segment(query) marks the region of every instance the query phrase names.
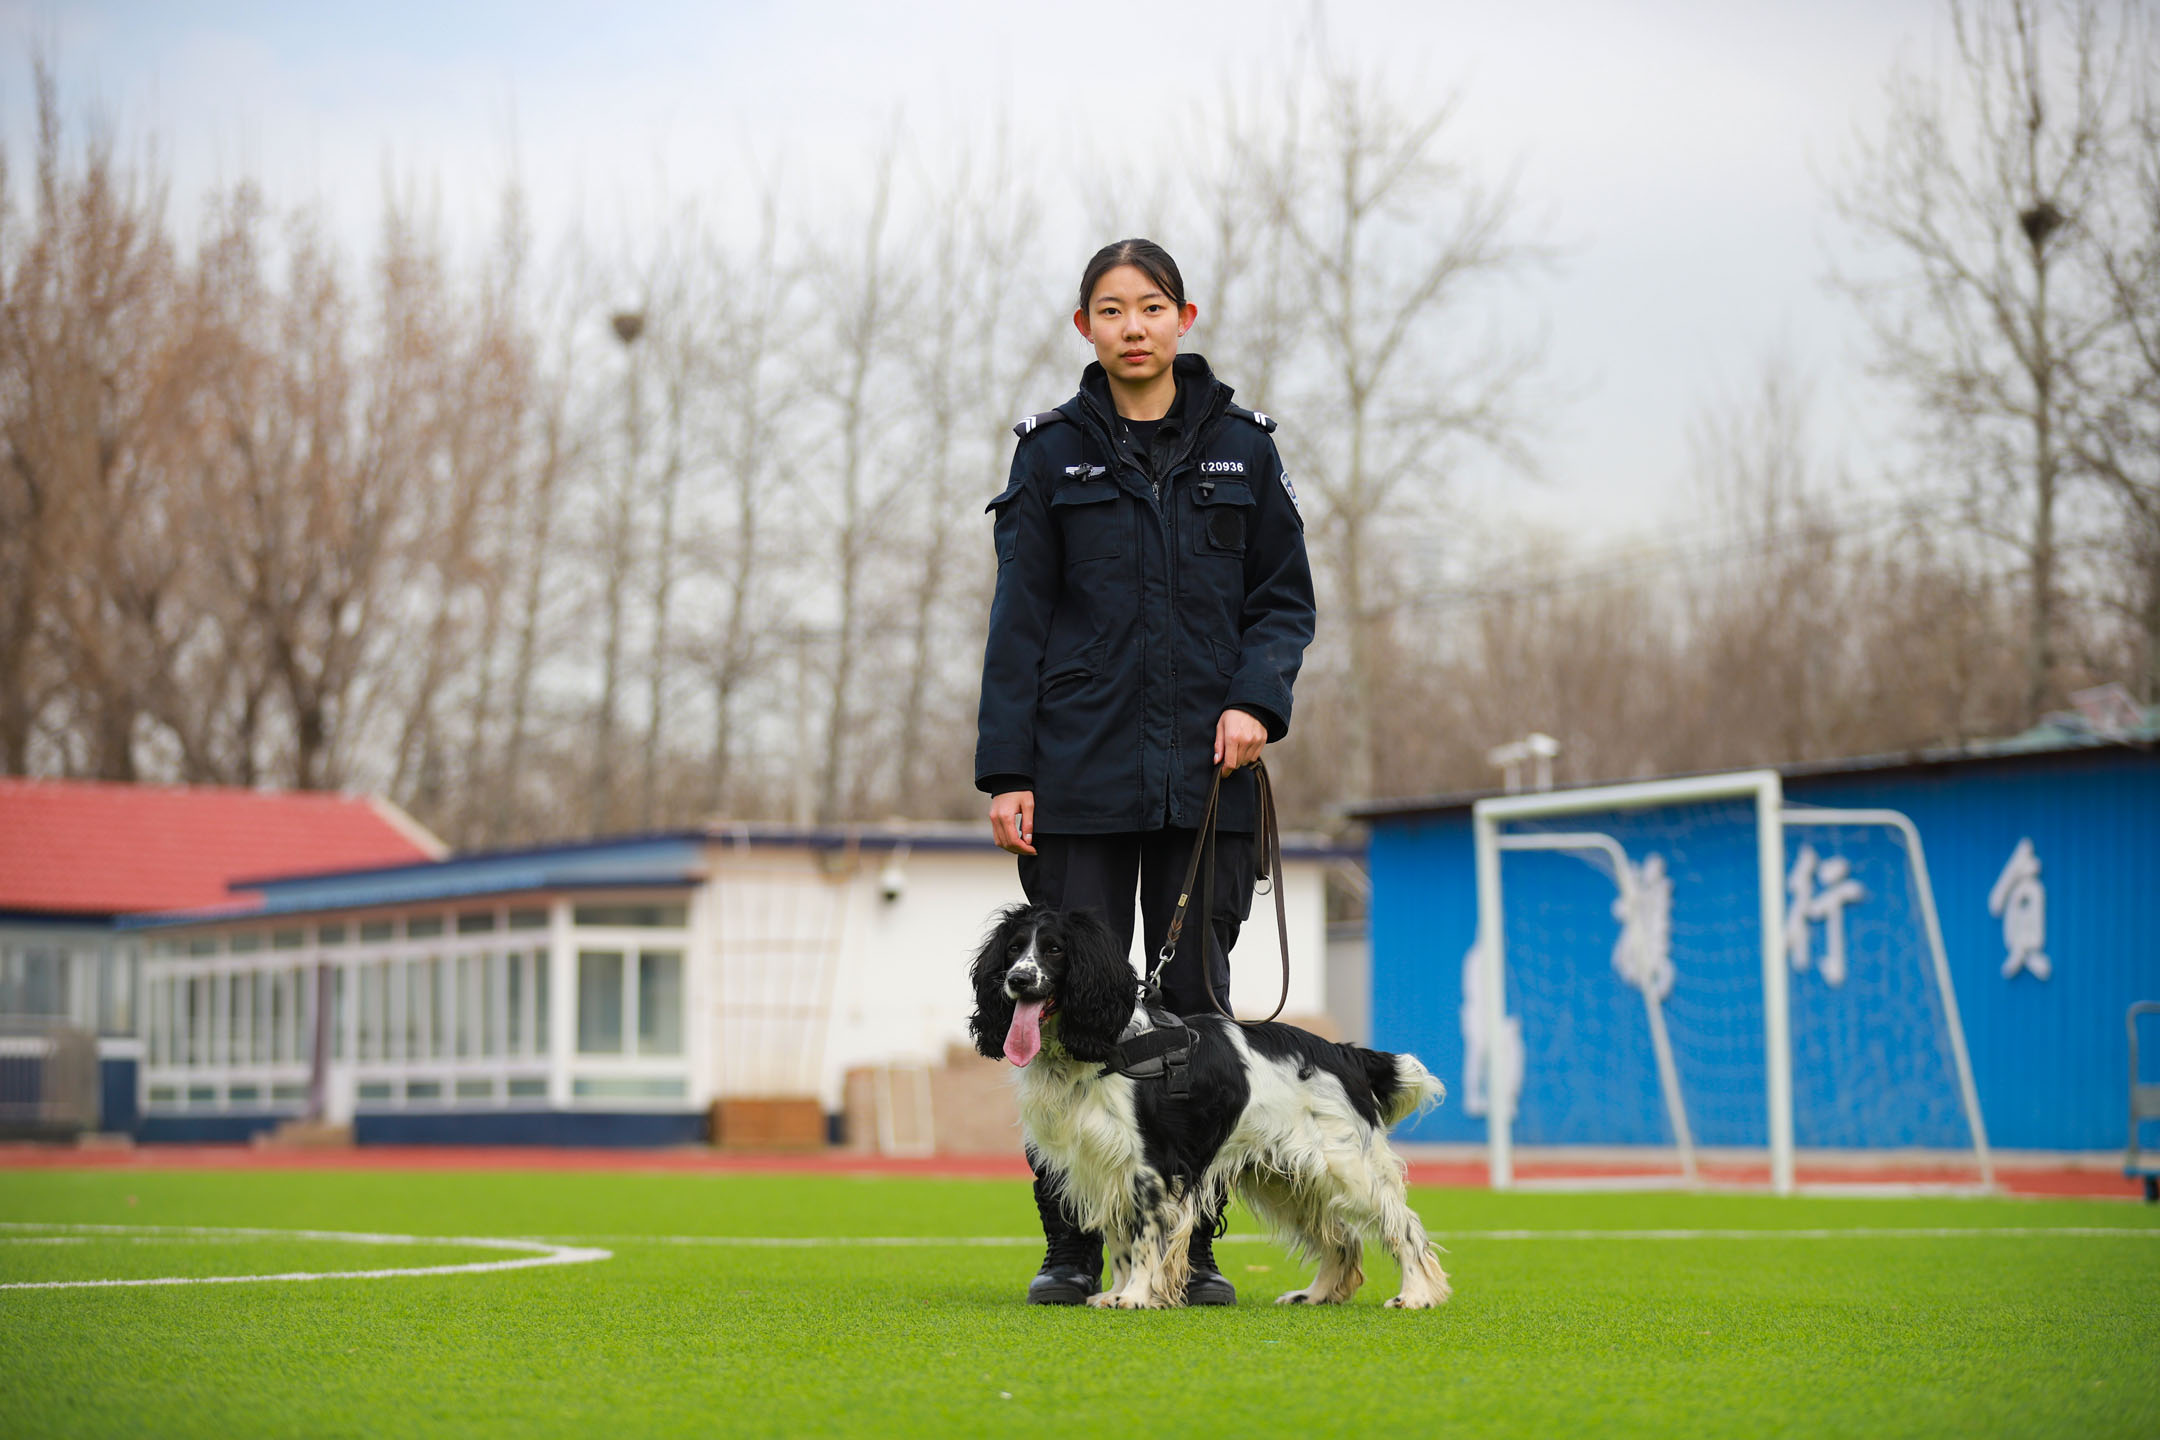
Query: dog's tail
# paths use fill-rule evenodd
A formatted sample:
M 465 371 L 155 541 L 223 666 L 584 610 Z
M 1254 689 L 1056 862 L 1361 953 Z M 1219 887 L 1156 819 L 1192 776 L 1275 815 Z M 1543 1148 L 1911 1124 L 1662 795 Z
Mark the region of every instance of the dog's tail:
M 1414 1055 L 1362 1050 L 1360 1058 L 1364 1061 L 1384 1127 L 1391 1127 L 1414 1115 L 1422 1113 L 1442 1103 L 1446 1093 L 1444 1083 L 1429 1072 Z

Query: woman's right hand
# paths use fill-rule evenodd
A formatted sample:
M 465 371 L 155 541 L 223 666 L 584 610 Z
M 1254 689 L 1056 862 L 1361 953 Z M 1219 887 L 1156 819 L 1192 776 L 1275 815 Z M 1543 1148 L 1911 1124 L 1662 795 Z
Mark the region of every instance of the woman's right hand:
M 1036 855 L 1032 842 L 1035 801 L 1032 790 L 1003 792 L 994 796 L 989 812 L 995 843 L 1004 850 L 1019 855 Z

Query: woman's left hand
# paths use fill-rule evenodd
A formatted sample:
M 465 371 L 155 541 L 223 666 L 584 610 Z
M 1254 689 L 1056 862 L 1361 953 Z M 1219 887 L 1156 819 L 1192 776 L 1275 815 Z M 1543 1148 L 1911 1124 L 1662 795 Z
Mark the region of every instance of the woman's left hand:
M 1267 741 L 1266 727 L 1258 720 L 1244 710 L 1226 709 L 1219 718 L 1215 737 L 1214 758 L 1225 777 L 1238 769 L 1257 762 Z

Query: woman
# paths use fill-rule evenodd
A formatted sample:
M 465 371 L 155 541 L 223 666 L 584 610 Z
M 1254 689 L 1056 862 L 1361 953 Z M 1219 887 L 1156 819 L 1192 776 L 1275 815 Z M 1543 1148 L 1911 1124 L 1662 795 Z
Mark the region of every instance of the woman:
M 990 503 L 999 565 L 983 673 L 976 769 L 997 844 L 1015 854 L 1030 903 L 1098 912 L 1129 947 L 1136 889 L 1149 955 L 1161 947 L 1218 766 L 1222 775 L 1214 894 L 1219 898 L 1209 926 L 1188 925 L 1162 979 L 1166 1004 L 1180 1014 L 1211 1011 L 1208 987 L 1228 1005 L 1227 954 L 1251 905 L 1256 784 L 1246 769 L 1289 728 L 1293 683 L 1314 627 L 1314 603 L 1300 515 L 1263 415 L 1238 407 L 1201 357 L 1177 352 L 1197 316 L 1172 257 L 1151 241 L 1129 238 L 1101 249 L 1085 268 L 1073 324 L 1096 352 L 1071 401 L 1022 421 L 1009 486 Z M 1098 1288 L 1102 1240 L 1077 1231 L 1038 1172 L 1035 1195 L 1049 1246 L 1027 1296 L 1031 1303 L 1079 1304 Z M 1233 1304 L 1235 1291 L 1214 1265 L 1206 1226 L 1193 1239 L 1190 1304 Z

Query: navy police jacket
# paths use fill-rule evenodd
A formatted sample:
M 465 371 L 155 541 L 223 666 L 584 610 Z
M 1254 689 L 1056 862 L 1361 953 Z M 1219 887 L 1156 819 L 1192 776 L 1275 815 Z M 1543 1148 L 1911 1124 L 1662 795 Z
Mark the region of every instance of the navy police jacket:
M 1316 623 L 1313 590 L 1298 506 L 1271 437 L 1272 419 L 1239 407 L 1197 354 L 1173 361 L 1180 394 L 1152 455 L 1140 455 L 1120 425 L 1099 363 L 1089 365 L 1078 394 L 1056 410 L 1022 420 L 1008 487 L 991 501 L 998 566 L 983 673 L 975 767 L 978 788 L 990 793 L 1032 788 L 1038 833 L 1099 834 L 1199 825 L 1212 779 L 1214 732 L 1225 708 L 1247 710 L 1279 741 L 1290 727 L 1293 685 Z M 1229 831 L 1255 828 L 1255 784 L 1249 769 L 1224 780 L 1219 825 Z

